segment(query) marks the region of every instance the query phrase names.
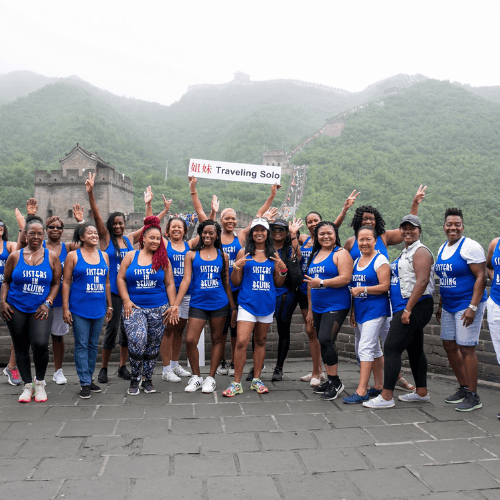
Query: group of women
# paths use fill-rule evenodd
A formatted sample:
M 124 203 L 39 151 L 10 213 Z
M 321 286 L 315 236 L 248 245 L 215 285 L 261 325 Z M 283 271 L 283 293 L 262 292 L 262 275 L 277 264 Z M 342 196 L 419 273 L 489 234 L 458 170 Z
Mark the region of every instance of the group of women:
M 248 344 L 253 343 L 253 366 L 246 378 L 259 394 L 269 392 L 261 378 L 269 326 L 276 317 L 279 350 L 271 380 L 280 382 L 290 343 L 290 323 L 297 304 L 302 311 L 310 346 L 313 370 L 303 377 L 325 401 L 335 399 L 345 390 L 339 374 L 335 340 L 348 314 L 356 333 L 356 355 L 361 366 L 358 387 L 342 402 L 376 409 L 394 407 L 393 392 L 397 384 L 410 392 L 398 398 L 410 402 L 427 402 L 427 362 L 423 347 L 423 329 L 433 314 L 434 271 L 440 278 L 441 301 L 436 316 L 441 323 L 443 344 L 460 386 L 446 401 L 462 412 L 482 407 L 477 390 L 477 359 L 474 352 L 487 299 L 485 291 L 486 261 L 493 284 L 488 306 L 490 327 L 500 357 L 500 241 L 491 242 L 487 260 L 479 244 L 463 236 L 463 215 L 459 209 L 446 210 L 444 228 L 448 240 L 439 250 L 436 263 L 430 250 L 420 242 L 422 227 L 417 211 L 426 189 L 421 186 L 414 197 L 410 214 L 402 218 L 399 229 L 387 230 L 378 210 L 370 206 L 357 207 L 351 224 L 356 234 L 342 247 L 338 229 L 360 192 L 351 192 L 335 222 L 323 221 L 320 214 L 312 211 L 305 218 L 308 235 L 301 235 L 302 220 L 274 220 L 276 210 L 271 208 L 278 186 L 272 186 L 271 193 L 253 221 L 236 236 L 236 212 L 228 207 L 221 212 L 220 224 L 214 221 L 220 204 L 214 196 L 211 215 L 207 217 L 197 195 L 195 178 L 190 178 L 190 194 L 200 222 L 196 237 L 186 242 L 187 226 L 178 216 L 169 219 L 164 236 L 159 223 L 172 202 L 164 199 L 165 209 L 158 217 L 152 215 L 150 189 L 145 193 L 146 215 L 142 229 L 125 236 L 125 215 L 113 212 L 104 225 L 93 194 L 94 177 L 91 173 L 85 183 L 95 224 L 84 223 L 82 206 L 73 207 L 79 223 L 72 243 L 61 243 L 63 223 L 57 216 L 47 220 L 45 226 L 37 215 L 28 216 L 16 249 L 4 239 L 2 255 L 6 253 L 0 308 L 11 334 L 16 362 L 24 387 L 19 402 L 47 401 L 44 379 L 47 367 L 49 336 L 53 337 L 56 384 L 62 375 L 61 338 L 72 323 L 75 340 L 75 363 L 81 387 L 80 397 L 87 398 L 101 389 L 93 381 L 99 335 L 105 320 L 107 324 L 98 382 L 108 382 L 107 365 L 118 335 L 121 355 L 118 376 L 130 381 L 129 395 L 155 392 L 152 380 L 157 356 L 161 351 L 164 381 L 177 382 L 190 375 L 185 391 L 209 393 L 216 391 L 215 373 L 235 375 L 223 395 L 231 398 L 243 392 L 242 380 Z M 210 371 L 205 380 L 201 377 L 197 344 L 208 320 L 212 342 Z M 401 377 L 401 354 L 407 350 L 415 387 Z M 178 364 L 183 332 L 186 326 L 186 350 L 192 374 Z M 404 243 L 404 249 L 395 261 L 389 264 L 387 246 Z M 231 332 L 231 362 L 225 363 L 226 333 Z M 37 375 L 33 384 L 30 365 L 30 346 Z M 369 382 L 372 372 L 374 383 L 370 389 Z M 129 358 L 131 373 L 125 366 Z

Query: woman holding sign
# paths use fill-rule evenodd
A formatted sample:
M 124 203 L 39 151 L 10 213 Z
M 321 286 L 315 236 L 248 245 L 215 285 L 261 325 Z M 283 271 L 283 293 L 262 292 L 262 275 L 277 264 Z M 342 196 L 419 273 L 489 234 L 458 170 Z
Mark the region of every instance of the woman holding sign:
M 186 337 L 186 344 L 187 356 L 193 372 L 185 391 L 194 392 L 201 388 L 203 393 L 213 393 L 217 387 L 214 377 L 224 349 L 223 338 L 223 327 L 230 307 L 232 315 L 232 326 L 236 323 L 236 308 L 229 284 L 228 257 L 222 250 L 220 225 L 212 220 L 208 219 L 199 225 L 197 233 L 201 237 L 195 248 L 187 253 L 184 262 L 184 275 L 172 311 L 172 317 L 174 321 L 178 318 L 180 304 L 192 281 L 192 288 Z M 209 319 L 212 344 L 210 374 L 205 380 L 200 376 L 198 344 L 201 333 L 206 323 Z
M 276 297 L 276 288 L 284 284 L 287 272 L 285 264 L 274 251 L 268 220 L 261 218 L 257 218 L 252 222 L 250 232 L 245 247 L 238 252 L 237 259 L 233 267 L 232 282 L 240 289 L 238 313 L 238 334 L 235 352 L 235 372 L 234 381 L 222 394 L 227 397 L 232 397 L 243 392 L 241 379 L 246 359 L 246 351 L 253 331 L 254 345 L 254 352 L 253 356 L 255 371 L 250 388 L 260 394 L 267 393 L 268 389 L 260 379 L 260 373 L 264 362 L 266 339 L 270 324 L 273 320 Z
M 161 233 L 160 220 L 156 217 L 146 217 L 140 237 L 140 251 L 129 252 L 125 257 L 120 268 L 117 281 L 118 288 L 123 304 L 124 323 L 129 343 L 129 352 L 132 375 L 128 394 L 136 396 L 139 392 L 139 385 L 143 376 L 142 387 L 145 393 L 151 393 L 156 392 L 152 384 L 152 378 L 163 335 L 164 325 L 168 317 L 167 310 L 167 301 L 171 304 L 175 301 L 175 284 L 172 271 Z

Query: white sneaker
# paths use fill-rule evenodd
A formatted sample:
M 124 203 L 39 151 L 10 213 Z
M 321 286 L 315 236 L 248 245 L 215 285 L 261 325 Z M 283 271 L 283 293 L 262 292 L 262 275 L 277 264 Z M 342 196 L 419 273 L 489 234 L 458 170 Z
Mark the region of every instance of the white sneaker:
M 392 398 L 388 401 L 383 398 L 381 394 L 380 395 L 368 401 L 363 402 L 363 406 L 368 408 L 375 409 L 382 409 L 391 408 L 395 406 L 394 399 L 392 399 Z
M 46 402 L 47 400 L 47 395 L 45 389 L 45 385 L 44 381 L 37 381 L 36 380 L 34 389 L 35 395 L 35 402 Z
M 169 369 L 169 370 L 164 371 L 162 374 L 162 379 L 169 382 L 180 382 L 181 380 L 181 378 L 174 373 L 174 371 Z
M 54 374 L 53 377 L 53 381 L 55 381 L 57 385 L 62 385 L 67 383 L 67 380 L 63 373 L 62 369 L 58 369 Z
M 228 370 L 226 366 L 226 362 L 225 361 L 221 361 L 221 363 L 217 369 L 216 372 L 216 374 L 221 375 L 226 375 L 228 374 Z
M 191 377 L 192 375 L 190 372 L 185 369 L 180 365 L 176 365 L 173 370 L 173 371 L 177 376 L 182 377 Z
M 423 397 L 419 396 L 416 392 L 411 392 L 413 393 L 410 393 L 398 396 L 399 401 L 410 402 L 429 402 L 430 400 L 430 396 L 428 393 L 427 395 Z
M 205 378 L 205 379 L 202 386 L 202 393 L 211 393 L 215 392 L 216 388 L 216 382 L 214 378 L 209 376 Z
M 33 395 L 34 389 L 33 383 L 26 383 L 25 385 L 22 393 L 18 399 L 18 402 L 23 403 L 29 403 L 31 400 Z
M 194 392 L 201 388 L 203 383 L 203 378 L 195 375 L 194 375 L 189 379 L 188 384 L 185 388 L 185 392 Z

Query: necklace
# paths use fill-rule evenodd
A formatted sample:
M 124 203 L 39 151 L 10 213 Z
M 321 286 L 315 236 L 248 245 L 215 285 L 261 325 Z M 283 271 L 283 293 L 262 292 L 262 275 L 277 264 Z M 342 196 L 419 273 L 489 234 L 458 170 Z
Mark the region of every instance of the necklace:
M 43 248 L 44 247 L 40 247 L 39 249 L 34 252 L 30 252 L 29 257 L 29 261 L 31 262 L 33 258 L 33 256 L 37 254 L 39 250 Z
M 265 252 L 265 249 L 256 249 L 257 252 Z

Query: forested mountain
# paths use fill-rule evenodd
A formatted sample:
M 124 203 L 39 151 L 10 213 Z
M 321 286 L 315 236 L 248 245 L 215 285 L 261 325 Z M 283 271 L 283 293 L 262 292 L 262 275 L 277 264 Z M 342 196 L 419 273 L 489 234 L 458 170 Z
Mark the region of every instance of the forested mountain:
M 424 240 L 435 252 L 444 239 L 442 228 L 444 210 L 449 207 L 461 207 L 464 212 L 466 233 L 486 246 L 492 238 L 500 234 L 500 204 L 498 200 L 498 191 L 500 176 L 500 106 L 450 83 L 430 80 L 415 84 L 396 95 L 392 95 L 347 117 L 345 130 L 339 138 L 322 138 L 296 156 L 293 162 L 308 165 L 306 191 L 300 210 L 302 215 L 315 208 L 323 210 L 322 215 L 333 220 L 339 212 L 346 196 L 355 188 L 362 192 L 356 205 L 369 204 L 377 207 L 385 218 L 387 230 L 398 227 L 401 217 L 408 213 L 414 193 L 420 184 L 428 185 L 427 194 L 419 213 L 424 225 Z M 341 232 L 342 240 L 352 235 L 351 212 Z
M 319 138 L 296 156 L 292 162 L 308 164 L 308 181 L 301 214 L 315 208 L 331 219 L 336 216 L 345 197 L 355 188 L 363 192 L 358 201 L 379 207 L 386 219 L 388 228 L 397 227 L 401 215 L 408 212 L 412 197 L 419 184 L 428 184 L 428 194 L 421 208 L 426 236 L 433 244 L 441 240 L 442 213 L 447 206 L 457 205 L 464 208 L 468 234 L 486 244 L 495 234 L 499 216 L 496 207 L 500 121 L 500 87 L 477 88 L 430 80 L 421 76 L 398 75 L 369 86 L 365 91 L 356 93 L 293 81 L 250 82 L 195 87 L 170 107 L 124 98 L 96 88 L 78 78 L 50 79 L 26 71 L 0 76 L 0 217 L 14 225 L 13 208 L 24 204 L 33 191 L 33 172 L 36 168 L 59 169 L 58 160 L 78 142 L 133 178 L 136 192 L 136 210 L 142 209 L 141 197 L 143 189 L 151 183 L 156 194 L 155 209 L 160 209 L 161 193 L 174 199 L 173 211 L 184 211 L 191 207 L 185 174 L 190 157 L 259 164 L 265 151 L 276 148 L 288 151 L 321 128 L 328 119 L 361 104 L 372 103 L 346 117 L 346 127 L 340 138 Z M 222 204 L 253 214 L 269 194 L 269 187 L 240 183 L 210 183 L 202 179 L 197 189 L 207 210 L 213 191 L 220 196 Z M 343 240 L 351 234 L 347 221 L 341 232 Z M 170 178 L 164 183 L 166 161 Z

